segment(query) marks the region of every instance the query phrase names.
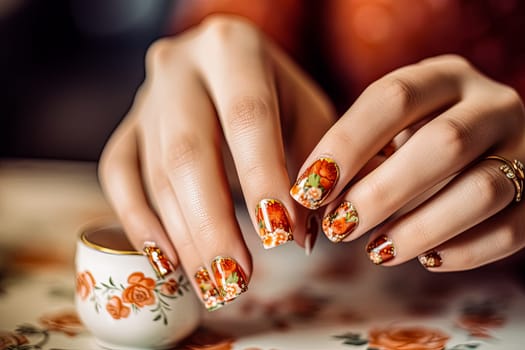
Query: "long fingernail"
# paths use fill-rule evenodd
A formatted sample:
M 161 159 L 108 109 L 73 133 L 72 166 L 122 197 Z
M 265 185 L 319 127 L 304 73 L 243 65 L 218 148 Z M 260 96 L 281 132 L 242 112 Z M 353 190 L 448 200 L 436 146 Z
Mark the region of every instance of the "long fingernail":
M 381 264 L 394 258 L 396 254 L 395 248 L 391 239 L 384 235 L 377 238 L 373 241 L 367 246 L 367 252 L 371 261 L 377 265 Z
M 147 241 L 144 244 L 143 252 L 147 257 L 151 266 L 152 266 L 155 272 L 159 278 L 163 278 L 170 273 L 175 269 L 173 265 L 156 245 L 154 242 Z
M 263 199 L 256 205 L 256 219 L 258 224 L 259 234 L 265 249 L 269 249 L 278 246 L 294 239 L 292 233 L 288 212 L 280 201 L 273 199 Z
M 219 291 L 225 302 L 229 302 L 236 298 L 241 294 L 247 291 L 248 288 L 246 276 L 243 270 L 234 258 L 226 257 L 217 257 L 211 262 L 212 269 Z
M 305 255 L 310 256 L 318 235 L 319 227 L 319 221 L 318 214 L 312 211 L 307 218 L 306 225 L 305 248 Z
M 344 201 L 331 213 L 324 217 L 322 225 L 323 231 L 329 240 L 335 243 L 341 242 L 345 238 L 356 228 L 359 222 L 358 214 L 354 206 L 350 202 Z
M 211 279 L 209 274 L 206 268 L 202 267 L 195 273 L 194 277 L 201 294 L 201 298 L 205 306 L 208 311 L 212 311 L 218 309 L 224 305 L 225 301 L 219 292 L 217 288 Z
M 440 267 L 442 264 L 442 258 L 438 251 L 433 250 L 417 257 L 419 261 L 423 266 L 427 268 L 431 268 Z
M 339 176 L 339 169 L 335 161 L 329 158 L 320 158 L 309 167 L 306 170 L 297 180 L 290 191 L 291 196 L 299 203 L 309 209 L 316 209 L 320 207 L 323 201 L 330 193 L 335 186 Z

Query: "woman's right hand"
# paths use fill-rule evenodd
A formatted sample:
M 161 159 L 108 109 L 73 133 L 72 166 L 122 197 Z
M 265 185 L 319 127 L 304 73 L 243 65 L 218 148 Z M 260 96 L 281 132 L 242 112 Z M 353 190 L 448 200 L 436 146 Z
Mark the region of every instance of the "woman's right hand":
M 294 239 L 301 246 L 311 247 L 317 230 L 305 222 L 314 218 L 288 195 L 291 182 L 288 172 L 295 174 L 306 157 L 333 123 L 334 112 L 326 97 L 287 56 L 250 23 L 243 19 L 227 16 L 211 16 L 198 26 L 176 37 L 157 40 L 149 49 L 146 58 L 146 79 L 138 91 L 131 110 L 112 135 L 104 150 L 99 167 L 100 178 L 105 192 L 133 245 L 149 254 L 160 275 L 164 274 L 162 266 L 172 269 L 180 263 L 192 281 L 207 308 L 214 309 L 235 298 L 246 289 L 252 270 L 251 258 L 237 223 L 227 173 L 227 153 L 231 155 L 252 221 L 266 248 L 270 248 Z M 166 265 L 164 257 L 155 255 L 163 252 L 172 265 Z

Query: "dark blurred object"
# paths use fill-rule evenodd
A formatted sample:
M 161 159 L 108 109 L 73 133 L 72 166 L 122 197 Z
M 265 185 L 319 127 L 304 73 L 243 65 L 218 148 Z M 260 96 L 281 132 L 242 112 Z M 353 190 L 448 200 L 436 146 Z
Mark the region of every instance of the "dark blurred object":
M 150 43 L 162 34 L 165 28 L 171 2 L 155 0 L 65 0 L 49 1 L 27 0 L 14 2 L 10 0 L 0 10 L 0 157 L 27 157 L 90 160 L 97 160 L 105 141 L 131 104 L 134 94 L 144 77 L 143 62 L 145 52 Z

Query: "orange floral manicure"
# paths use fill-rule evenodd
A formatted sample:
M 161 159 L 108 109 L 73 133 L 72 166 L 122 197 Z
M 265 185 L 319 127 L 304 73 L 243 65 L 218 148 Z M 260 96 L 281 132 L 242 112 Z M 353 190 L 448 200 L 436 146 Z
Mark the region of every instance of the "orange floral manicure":
M 442 264 L 442 259 L 440 255 L 437 251 L 431 250 L 433 251 L 428 252 L 425 254 L 418 257 L 419 262 L 425 267 L 427 268 L 431 268 L 440 267 Z
M 383 235 L 377 238 L 367 246 L 367 250 L 370 259 L 374 264 L 378 265 L 390 260 L 395 257 L 396 253 L 393 243 L 387 236 Z
M 201 293 L 201 297 L 208 311 L 212 311 L 217 309 L 223 306 L 225 301 L 223 297 L 220 294 L 215 285 L 211 279 L 209 274 L 206 268 L 202 267 L 196 272 L 194 277 L 199 288 Z
M 357 212 L 351 202 L 344 201 L 331 213 L 324 217 L 322 227 L 325 234 L 331 241 L 335 243 L 340 242 L 352 232 L 357 227 L 359 220 Z
M 241 267 L 233 258 L 225 257 L 216 257 L 211 264 L 215 279 L 217 283 L 221 295 L 226 302 L 233 300 L 248 289 L 246 275 Z
M 298 179 L 290 191 L 291 196 L 299 203 L 309 209 L 316 209 L 320 207 L 324 199 L 327 197 L 334 187 L 339 177 L 339 170 L 335 161 L 329 158 L 320 158 L 311 165 Z
M 162 278 L 170 273 L 174 271 L 174 267 L 159 248 L 155 246 L 155 244 L 151 242 L 146 242 L 143 250 L 155 272 L 159 278 Z
M 256 208 L 256 219 L 258 223 L 259 234 L 265 249 L 269 249 L 278 246 L 294 239 L 291 231 L 291 227 L 289 217 L 285 207 L 278 200 L 272 199 L 263 199 L 258 204 Z

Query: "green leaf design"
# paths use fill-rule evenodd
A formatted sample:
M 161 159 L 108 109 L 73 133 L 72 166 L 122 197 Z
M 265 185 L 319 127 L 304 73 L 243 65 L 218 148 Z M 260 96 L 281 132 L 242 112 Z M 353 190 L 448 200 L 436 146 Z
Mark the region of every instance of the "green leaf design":
M 312 187 L 319 187 L 320 181 L 320 176 L 317 174 L 313 173 L 308 176 L 308 181 L 307 179 L 308 184 Z
M 238 273 L 234 272 L 226 279 L 226 283 L 231 284 L 237 284 L 239 279 L 237 274 Z
M 161 317 L 161 314 L 157 315 L 153 320 L 153 321 L 157 321 L 161 319 L 162 315 Z

